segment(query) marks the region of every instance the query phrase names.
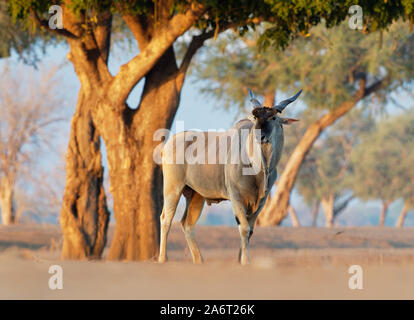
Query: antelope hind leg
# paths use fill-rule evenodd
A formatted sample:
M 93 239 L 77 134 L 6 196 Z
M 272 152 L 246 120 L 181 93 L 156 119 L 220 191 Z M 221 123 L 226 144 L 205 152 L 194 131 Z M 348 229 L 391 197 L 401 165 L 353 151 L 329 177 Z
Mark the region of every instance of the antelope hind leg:
M 191 253 L 192 257 L 194 263 L 199 264 L 203 263 L 203 259 L 195 239 L 194 227 L 201 213 L 205 200 L 199 193 L 193 192 L 192 196 L 187 198 L 186 197 L 187 205 L 186 211 L 181 221 L 182 229 L 184 233 L 187 243 Z
M 179 192 L 168 192 L 166 196 L 164 196 L 164 205 L 160 220 L 161 224 L 160 247 L 158 262 L 162 263 L 167 260 L 166 249 L 167 239 L 168 235 L 171 225 L 172 220 L 175 214 L 179 199 L 181 195 L 182 190 Z

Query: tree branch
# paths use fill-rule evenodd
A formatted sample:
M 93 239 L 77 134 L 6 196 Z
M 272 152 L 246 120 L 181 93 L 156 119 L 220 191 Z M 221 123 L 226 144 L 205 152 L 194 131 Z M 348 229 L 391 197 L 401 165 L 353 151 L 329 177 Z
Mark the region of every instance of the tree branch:
M 180 65 L 177 76 L 177 87 L 181 89 L 184 82 L 185 75 L 188 69 L 192 59 L 196 53 L 203 45 L 205 41 L 209 39 L 214 37 L 219 33 L 224 32 L 224 31 L 237 26 L 237 24 L 231 23 L 227 23 L 227 24 L 219 26 L 219 28 L 208 31 L 204 30 L 200 35 L 193 36 L 188 48 Z
M 68 30 L 63 28 L 64 29 L 51 29 L 49 26 L 48 21 L 41 19 L 33 8 L 30 8 L 30 15 L 31 17 L 38 26 L 44 29 L 46 29 L 50 32 L 54 33 L 58 35 L 73 39 L 78 39 L 78 37 L 74 34 Z
M 203 46 L 204 42 L 208 39 L 213 37 L 215 33 L 215 30 L 210 30 L 212 31 L 206 32 L 205 31 L 199 35 L 193 36 L 183 59 L 180 65 L 179 70 L 180 73 L 185 72 L 188 68 L 190 64 L 192 58 L 195 54 L 199 48 Z
M 160 27 L 160 28 L 145 48 L 140 53 L 127 63 L 123 65 L 118 73 L 111 82 L 107 91 L 108 96 L 114 106 L 125 106 L 125 102 L 128 96 L 137 83 L 151 70 L 158 60 L 173 43 L 176 39 L 187 31 L 202 15 L 205 11 L 204 5 L 198 4 L 192 4 L 190 9 L 183 13 L 176 14 L 166 25 Z
M 387 78 L 383 78 L 375 82 L 371 85 L 368 87 L 364 89 L 364 97 L 369 95 L 370 94 L 376 91 L 381 88 L 383 84 Z
M 186 73 L 190 65 L 192 59 L 198 50 L 200 48 L 201 48 L 206 40 L 213 37 L 215 33 L 215 30 L 212 30 L 208 32 L 204 31 L 201 35 L 193 36 L 191 41 L 186 52 L 178 70 L 176 80 L 177 86 L 180 90 L 183 85 Z
M 151 33 L 151 25 L 153 24 L 148 21 L 149 17 L 144 16 L 140 16 L 128 14 L 121 15 L 125 22 L 130 30 L 131 30 L 132 34 L 137 42 L 140 50 L 144 50 L 144 49 L 148 44 L 151 39 L 150 35 Z
M 112 26 L 112 15 L 110 11 L 107 12 L 99 13 L 98 24 L 94 33 L 97 45 L 99 49 L 102 60 L 107 66 L 109 55 L 110 49 L 110 45 Z

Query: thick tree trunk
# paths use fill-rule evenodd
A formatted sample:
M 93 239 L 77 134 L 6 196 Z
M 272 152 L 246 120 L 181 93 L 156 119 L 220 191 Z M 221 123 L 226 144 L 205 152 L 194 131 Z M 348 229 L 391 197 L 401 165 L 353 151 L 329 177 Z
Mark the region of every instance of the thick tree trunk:
M 110 165 L 111 190 L 114 200 L 114 209 L 116 222 L 115 231 L 108 256 L 108 260 L 148 260 L 157 255 L 159 238 L 159 218 L 162 208 L 162 178 L 160 169 L 156 167 L 152 157 L 153 147 L 148 144 L 137 144 L 134 139 L 123 139 L 119 137 L 123 144 L 116 148 L 107 148 Z M 118 156 L 114 153 L 119 153 L 122 157 Z M 147 131 L 152 131 L 149 127 Z
M 391 202 L 387 201 L 382 201 L 382 207 L 380 215 L 379 224 L 380 227 L 383 227 L 385 225 L 385 221 L 388 209 L 389 206 Z
M 85 90 L 81 88 L 75 113 L 72 120 L 68 149 L 66 157 L 66 184 L 64 193 L 60 220 L 63 236 L 62 259 L 96 259 L 100 258 L 106 243 L 106 235 L 109 218 L 109 211 L 107 207 L 105 192 L 103 186 L 103 168 L 101 162 L 100 137 L 92 121 L 91 111 L 95 98 L 92 93 L 88 94 Z
M 162 205 L 162 180 L 160 168 L 155 165 L 152 155 L 154 146 L 153 135 L 157 128 L 169 128 L 178 106 L 179 95 L 186 70 L 191 58 L 204 41 L 213 35 L 211 31 L 193 37 L 179 70 L 177 67 L 172 46 L 175 40 L 193 25 L 205 11 L 204 5 L 191 5 L 185 12 L 176 15 L 172 18 L 168 6 L 161 6 L 156 19 L 143 19 L 138 15 L 123 18 L 130 28 L 140 47 L 140 53 L 121 67 L 117 75 L 112 76 L 107 66 L 108 61 L 112 16 L 109 11 L 97 14 L 98 23 L 89 23 L 88 15 L 81 11 L 75 15 L 68 6 L 63 8 L 65 29 L 57 32 L 67 37 L 71 50 L 67 58 L 72 61 L 82 87 L 76 114 L 73 120 L 68 155 L 67 181 L 61 217 L 61 222 L 64 235 L 63 258 L 99 257 L 106 241 L 106 232 L 109 215 L 106 206 L 104 191 L 102 187 L 103 173 L 99 149 L 99 136 L 104 139 L 107 149 L 111 188 L 114 198 L 115 217 L 117 221 L 114 237 L 109 253 L 109 259 L 147 259 L 158 252 L 158 220 Z M 132 110 L 126 107 L 125 103 L 130 93 L 140 80 L 145 78 L 145 86 L 139 110 Z M 45 27 L 45 22 L 33 15 L 38 24 Z
M 410 208 L 410 207 L 407 201 L 404 201 L 404 203 L 403 207 L 396 224 L 396 227 L 401 228 L 402 228 L 407 214 Z
M 10 225 L 15 223 L 15 213 L 13 201 L 14 186 L 6 181 L 6 179 L 0 183 L 0 205 L 2 221 L 2 225 Z
M 289 211 L 292 222 L 293 227 L 300 227 L 300 225 L 297 215 L 296 210 L 291 206 L 289 206 Z
M 108 260 L 147 260 L 156 256 L 158 252 L 159 240 L 159 217 L 162 211 L 163 201 L 162 192 L 163 188 L 161 168 L 154 161 L 153 157 L 154 149 L 161 142 L 153 140 L 155 131 L 161 128 L 170 128 L 179 104 L 180 88 L 176 81 L 177 70 L 176 61 L 171 47 L 163 56 L 152 70 L 146 77 L 142 100 L 137 111 L 125 110 L 123 119 L 118 121 L 118 130 L 104 127 L 103 137 L 107 147 L 111 189 L 114 199 L 114 207 L 116 226 L 113 240 L 109 251 Z M 116 120 L 110 120 L 112 124 Z
M 321 201 L 321 205 L 323 210 L 325 214 L 326 222 L 326 227 L 333 227 L 334 220 L 335 216 L 334 211 L 334 202 L 335 198 L 333 195 L 329 195 L 327 196 L 322 198 Z
M 289 159 L 277 183 L 276 191 L 269 204 L 259 218 L 259 224 L 264 226 L 267 225 L 279 225 L 284 218 L 286 217 L 289 204 L 290 196 L 292 190 L 301 166 L 306 156 L 321 133 L 328 127 L 334 123 L 354 107 L 361 98 L 359 98 L 354 100 L 345 102 L 339 107 L 334 110 L 329 112 L 312 124 L 311 124 L 294 150 Z

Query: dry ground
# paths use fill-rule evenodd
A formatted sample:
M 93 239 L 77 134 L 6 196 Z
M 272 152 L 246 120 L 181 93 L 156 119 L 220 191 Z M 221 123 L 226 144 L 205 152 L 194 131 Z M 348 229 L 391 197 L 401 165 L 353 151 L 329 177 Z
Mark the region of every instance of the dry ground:
M 240 237 L 235 227 L 197 227 L 197 238 L 206 262 L 201 266 L 191 264 L 184 237 L 178 226 L 174 225 L 170 234 L 168 246 L 170 261 L 162 265 L 153 262 L 59 261 L 61 235 L 58 227 L 50 225 L 22 225 L 10 227 L 0 227 L 0 299 L 212 299 L 371 299 L 414 299 L 414 228 L 403 229 L 366 227 L 360 228 L 256 228 L 251 243 L 251 264 L 246 267 L 239 266 L 236 262 Z M 363 290 L 350 290 L 348 286 L 348 267 L 356 263 L 363 268 Z M 63 269 L 63 290 L 52 290 L 48 289 L 49 267 L 55 264 L 61 265 Z

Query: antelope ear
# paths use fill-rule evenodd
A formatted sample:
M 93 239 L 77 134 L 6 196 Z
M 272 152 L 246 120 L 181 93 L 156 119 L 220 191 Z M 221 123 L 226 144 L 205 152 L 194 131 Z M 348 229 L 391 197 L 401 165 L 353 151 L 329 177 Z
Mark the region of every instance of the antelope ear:
M 278 118 L 280 119 L 280 123 L 284 125 L 289 125 L 300 120 L 296 119 L 290 118 Z

